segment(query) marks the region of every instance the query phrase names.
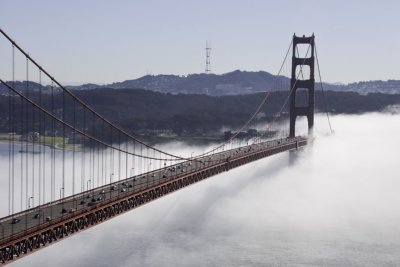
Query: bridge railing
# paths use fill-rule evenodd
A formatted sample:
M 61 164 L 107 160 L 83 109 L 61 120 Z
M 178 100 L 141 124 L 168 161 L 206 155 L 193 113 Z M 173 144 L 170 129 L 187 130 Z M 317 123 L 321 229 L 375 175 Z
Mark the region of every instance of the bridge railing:
M 45 208 L 51 207 L 51 206 L 63 204 L 63 203 L 68 201 L 78 199 L 87 196 L 91 192 L 99 190 L 106 189 L 114 185 L 119 185 L 125 182 L 142 177 L 148 177 L 148 176 L 163 170 L 166 171 L 171 167 L 181 165 L 179 164 L 195 161 L 202 162 L 208 162 L 207 158 L 211 156 L 203 156 L 198 158 L 193 158 L 192 160 L 184 161 L 172 165 L 133 176 L 104 185 L 88 190 L 69 196 L 56 200 L 22 211 L 4 217 L 0 219 L 0 223 L 3 223 L 13 218 L 26 215 L 36 211 L 39 211 Z M 278 146 L 280 142 L 285 139 L 288 140 L 292 140 L 295 142 L 302 138 L 297 137 L 293 138 L 281 138 L 279 139 L 266 141 L 259 144 L 268 144 L 274 146 Z M 220 152 L 213 154 L 215 155 L 221 155 L 227 152 L 225 150 Z M 172 177 L 167 177 L 161 180 L 165 181 L 169 180 L 174 178 Z M 213 162 L 217 162 L 221 160 L 219 159 L 217 160 L 213 160 Z M 135 184 L 135 186 L 140 187 L 141 184 Z M 244 146 L 242 148 L 254 145 L 255 144 Z M 138 190 L 137 188 L 133 188 L 132 191 Z M 234 148 L 231 150 L 235 150 L 239 148 Z

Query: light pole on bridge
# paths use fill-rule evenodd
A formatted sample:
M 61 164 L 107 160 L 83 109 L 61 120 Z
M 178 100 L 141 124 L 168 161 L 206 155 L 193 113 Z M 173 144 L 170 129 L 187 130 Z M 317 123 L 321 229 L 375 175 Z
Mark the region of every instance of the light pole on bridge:
M 110 184 L 111 184 L 113 179 L 114 173 L 111 173 L 110 176 Z
M 2 239 L 4 239 L 4 226 L 1 222 L 0 225 L 2 228 Z
M 89 191 L 90 187 L 91 180 L 90 178 L 87 182 L 87 191 Z
M 193 166 L 193 153 L 195 152 L 191 152 L 190 163 L 189 161 L 190 166 L 190 170 L 191 172 L 193 168 L 192 164 Z
M 62 199 L 64 195 L 64 187 L 60 188 L 60 199 Z
M 149 185 L 149 181 L 150 179 L 149 174 L 150 176 L 152 162 L 149 162 L 149 170 L 146 176 L 147 176 L 147 188 Z
M 109 187 L 110 187 L 109 191 L 110 195 L 110 201 L 112 197 L 112 192 L 111 188 L 112 190 L 111 184 L 113 179 L 114 173 L 111 173 L 110 176 L 110 183 Z
M 35 197 L 31 196 L 28 201 L 28 209 L 29 209 L 34 206 L 34 198 Z M 32 201 L 32 207 L 31 204 L 31 199 Z

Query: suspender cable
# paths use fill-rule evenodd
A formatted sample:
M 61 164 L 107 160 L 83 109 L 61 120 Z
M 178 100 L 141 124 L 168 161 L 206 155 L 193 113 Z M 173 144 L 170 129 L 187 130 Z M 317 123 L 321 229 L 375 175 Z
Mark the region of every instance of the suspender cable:
M 76 150 L 76 133 L 73 129 L 72 131 L 72 136 L 73 140 L 72 145 L 73 152 L 72 171 L 72 195 L 75 195 L 75 168 Z M 73 127 L 76 128 L 76 103 L 74 99 L 73 102 Z
M 62 138 L 62 185 L 61 189 L 63 194 L 59 196 L 61 197 L 59 198 L 64 198 L 65 192 L 65 170 L 66 172 L 65 165 L 65 160 L 66 142 L 66 133 L 65 124 L 63 124 L 62 127 L 62 133 L 63 131 Z M 64 122 L 66 117 L 65 115 L 66 113 L 65 107 L 66 109 L 65 100 L 65 93 L 63 90 L 62 99 L 62 117 Z M 64 206 L 64 202 L 63 200 L 63 204 Z
M 125 178 L 126 178 L 130 177 L 128 175 L 128 155 L 129 154 L 125 153 Z M 126 139 L 125 141 L 126 151 L 130 150 L 129 149 L 128 145 L 128 141 Z
M 29 156 L 28 158 L 29 152 L 29 141 L 30 137 L 29 126 L 29 116 L 30 112 L 29 107 L 31 107 L 27 102 L 26 104 L 26 108 L 25 112 L 26 112 L 25 116 L 26 120 L 25 124 L 26 128 L 25 139 L 25 160 L 26 164 L 25 171 L 25 199 L 26 209 L 30 208 L 29 207 L 30 198 L 28 197 L 29 183 L 29 163 L 28 165 Z M 26 92 L 28 98 L 29 96 L 29 62 L 27 58 L 26 60 Z M 25 218 L 25 229 L 27 229 L 27 215 L 26 213 Z
M 118 156 L 118 166 L 119 164 L 118 169 L 119 167 L 118 174 L 118 181 L 122 180 L 121 179 L 121 174 L 122 176 L 121 169 L 121 149 L 120 151 L 121 147 L 121 135 L 119 131 L 118 133 L 118 145 L 119 149 Z
M 85 160 L 86 156 L 85 154 L 86 144 L 86 140 L 85 136 L 82 135 L 81 138 L 81 147 L 82 145 L 81 152 L 81 192 L 85 191 Z M 86 123 L 86 112 L 87 111 L 83 110 L 83 120 L 82 125 L 83 123 L 83 128 L 85 131 Z
M 51 120 L 51 202 L 53 202 L 55 197 L 54 194 L 55 188 L 54 181 L 55 177 L 54 171 L 55 173 L 55 124 L 54 126 L 55 121 L 53 120 Z M 51 86 L 51 109 L 53 113 L 54 111 L 54 84 L 52 81 Z
M 35 122 L 36 117 L 35 114 L 36 110 L 34 106 L 32 105 L 31 104 L 32 110 L 32 126 L 33 131 L 32 142 L 32 152 L 33 150 L 32 159 L 32 193 L 31 197 L 32 199 L 32 209 L 35 205 L 35 199 L 36 195 L 35 194 L 36 185 L 37 183 L 35 181 L 36 177 L 35 172 L 35 158 L 37 154 L 37 152 L 35 149 L 35 143 L 37 142 L 38 134 L 39 131 L 35 131 L 37 130 L 36 125 L 36 120 Z
M 100 186 L 101 184 L 100 167 L 100 145 L 96 145 L 96 150 L 97 166 L 97 186 Z
M 43 200 L 43 204 L 44 203 L 44 199 L 42 199 L 42 141 L 42 136 L 44 136 L 43 126 L 44 126 L 42 122 L 42 114 L 39 110 L 38 116 L 39 114 L 39 127 L 38 131 L 39 135 L 38 145 L 39 151 L 39 159 L 38 163 L 39 167 L 38 170 L 39 182 L 38 195 L 39 199 L 38 200 L 38 204 L 40 206 Z M 42 85 L 41 76 L 41 72 L 39 69 L 39 104 L 42 105 Z
M 25 144 L 25 161 L 26 165 L 25 170 L 25 198 L 26 208 L 28 208 L 28 189 L 29 181 L 28 177 L 29 173 L 28 163 L 29 147 L 29 140 L 30 136 L 29 127 L 29 113 L 30 113 L 29 109 L 30 105 L 26 102 L 25 117 L 25 136 L 24 140 Z M 26 92 L 28 99 L 29 97 L 29 79 L 28 66 L 29 62 L 27 58 L 26 59 Z
M 323 86 L 321 74 L 318 57 L 316 45 L 314 42 L 316 58 L 317 64 L 318 72 L 320 83 L 321 91 L 322 91 L 324 107 L 325 107 L 325 111 L 327 118 L 331 134 L 333 131 L 330 120 L 329 112 L 327 107 L 327 103 L 325 95 L 325 92 Z
M 20 211 L 24 210 L 23 209 L 23 177 L 24 172 L 23 159 L 23 153 L 20 153 Z M 21 106 L 20 117 L 20 128 L 21 126 L 20 133 L 20 139 L 21 141 L 20 146 L 20 150 L 22 151 L 24 149 L 22 140 L 24 127 L 23 123 L 24 113 L 24 104 L 22 96 L 20 99 Z

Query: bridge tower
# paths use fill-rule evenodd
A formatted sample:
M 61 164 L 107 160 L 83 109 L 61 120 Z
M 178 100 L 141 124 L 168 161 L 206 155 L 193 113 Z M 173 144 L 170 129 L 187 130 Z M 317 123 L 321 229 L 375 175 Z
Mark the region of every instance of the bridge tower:
M 291 81 L 290 110 L 290 137 L 295 137 L 295 130 L 296 120 L 297 116 L 306 116 L 308 121 L 308 133 L 310 137 L 312 135 L 312 131 L 314 124 L 314 101 L 315 103 L 314 86 L 315 82 L 314 77 L 314 33 L 312 36 L 308 37 L 303 36 L 299 37 L 295 35 L 293 37 L 293 47 L 292 64 Z M 302 106 L 298 106 L 296 102 L 296 96 L 299 90 L 306 91 L 308 96 L 307 105 Z M 307 55 L 304 57 L 299 57 L 295 54 L 298 54 L 298 44 L 308 44 Z M 296 72 L 299 68 L 303 68 L 303 66 L 309 66 L 309 77 L 303 77 L 302 72 L 300 77 Z

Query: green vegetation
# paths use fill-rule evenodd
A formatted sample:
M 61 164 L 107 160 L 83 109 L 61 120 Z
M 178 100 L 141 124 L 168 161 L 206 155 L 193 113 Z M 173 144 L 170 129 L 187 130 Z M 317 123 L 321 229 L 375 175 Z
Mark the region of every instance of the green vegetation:
M 56 136 L 55 137 L 49 136 L 41 136 L 37 133 L 35 134 L 37 134 L 36 138 L 32 138 L 32 133 L 27 135 L 4 133 L 0 133 L 0 141 L 4 141 L 9 142 L 7 141 L 13 140 L 17 142 L 26 142 L 37 145 L 43 145 L 56 148 L 61 149 L 65 146 L 66 149 L 72 149 L 74 145 L 75 144 L 69 144 L 68 140 L 69 138 L 60 137 Z
M 159 93 L 142 90 L 123 89 L 119 90 L 111 89 L 98 89 L 78 92 L 76 93 L 96 110 L 125 129 L 138 134 L 149 135 L 153 133 L 157 135 L 157 131 L 169 131 L 179 136 L 198 136 L 204 134 L 208 136 L 212 133 L 220 131 L 221 127 L 236 128 L 242 125 L 250 116 L 265 95 L 264 93 L 247 95 L 213 97 L 205 95 L 196 95 L 180 94 L 176 95 Z M 322 92 L 316 91 L 316 111 L 328 111 L 335 114 L 357 114 L 365 112 L 380 111 L 389 105 L 400 104 L 400 95 L 374 94 L 362 95 L 352 92 L 339 92 L 329 91 L 325 93 L 327 106 L 325 107 Z M 272 114 L 276 114 L 287 97 L 288 92 L 272 92 L 261 111 L 266 116 L 259 119 L 259 121 L 269 121 L 273 119 Z
M 155 142 L 163 140 L 192 140 L 196 139 L 201 142 L 225 140 L 230 133 L 220 133 L 223 127 L 236 129 L 245 123 L 265 95 L 264 93 L 243 95 L 213 97 L 199 94 L 166 94 L 136 89 L 95 89 L 97 90 L 76 91 L 75 94 L 95 110 L 111 121 L 137 136 L 148 141 Z M 12 131 L 16 140 L 23 140 L 24 135 L 30 137 L 26 129 L 34 130 L 40 134 L 37 140 L 51 146 L 55 143 L 57 148 L 62 148 L 65 141 L 66 148 L 70 148 L 72 144 L 78 144 L 85 142 L 84 138 L 63 127 L 60 123 L 55 122 L 49 117 L 44 118 L 39 111 L 27 112 L 29 106 L 21 104 L 19 98 L 13 98 L 15 108 L 11 121 L 8 115 L 10 97 L 0 95 L 0 132 L 5 133 L 10 132 L 10 121 Z M 327 106 L 325 107 L 322 93 L 317 90 L 316 95 L 316 111 L 328 111 L 335 114 L 355 114 L 374 111 L 379 111 L 390 105 L 400 104 L 400 95 L 391 95 L 378 93 L 363 95 L 352 92 L 343 92 L 327 91 L 325 94 Z M 120 138 L 117 133 L 104 126 L 103 120 L 96 120 L 92 113 L 85 111 L 70 99 L 63 100 L 63 94 L 54 94 L 54 104 L 51 104 L 52 95 L 42 95 L 41 104 L 48 110 L 53 110 L 58 117 L 65 116 L 65 120 L 70 124 L 76 124 L 79 129 L 86 129 L 85 131 L 99 139 L 109 142 L 114 142 Z M 273 114 L 277 114 L 288 95 L 288 92 L 272 92 L 256 121 L 265 122 L 274 120 Z M 0 134 L 0 140 L 9 140 L 8 134 Z M 35 101 L 39 103 L 39 97 L 36 92 L 31 94 Z M 50 136 L 53 131 L 57 135 L 54 139 Z M 61 110 L 65 106 L 65 115 Z

